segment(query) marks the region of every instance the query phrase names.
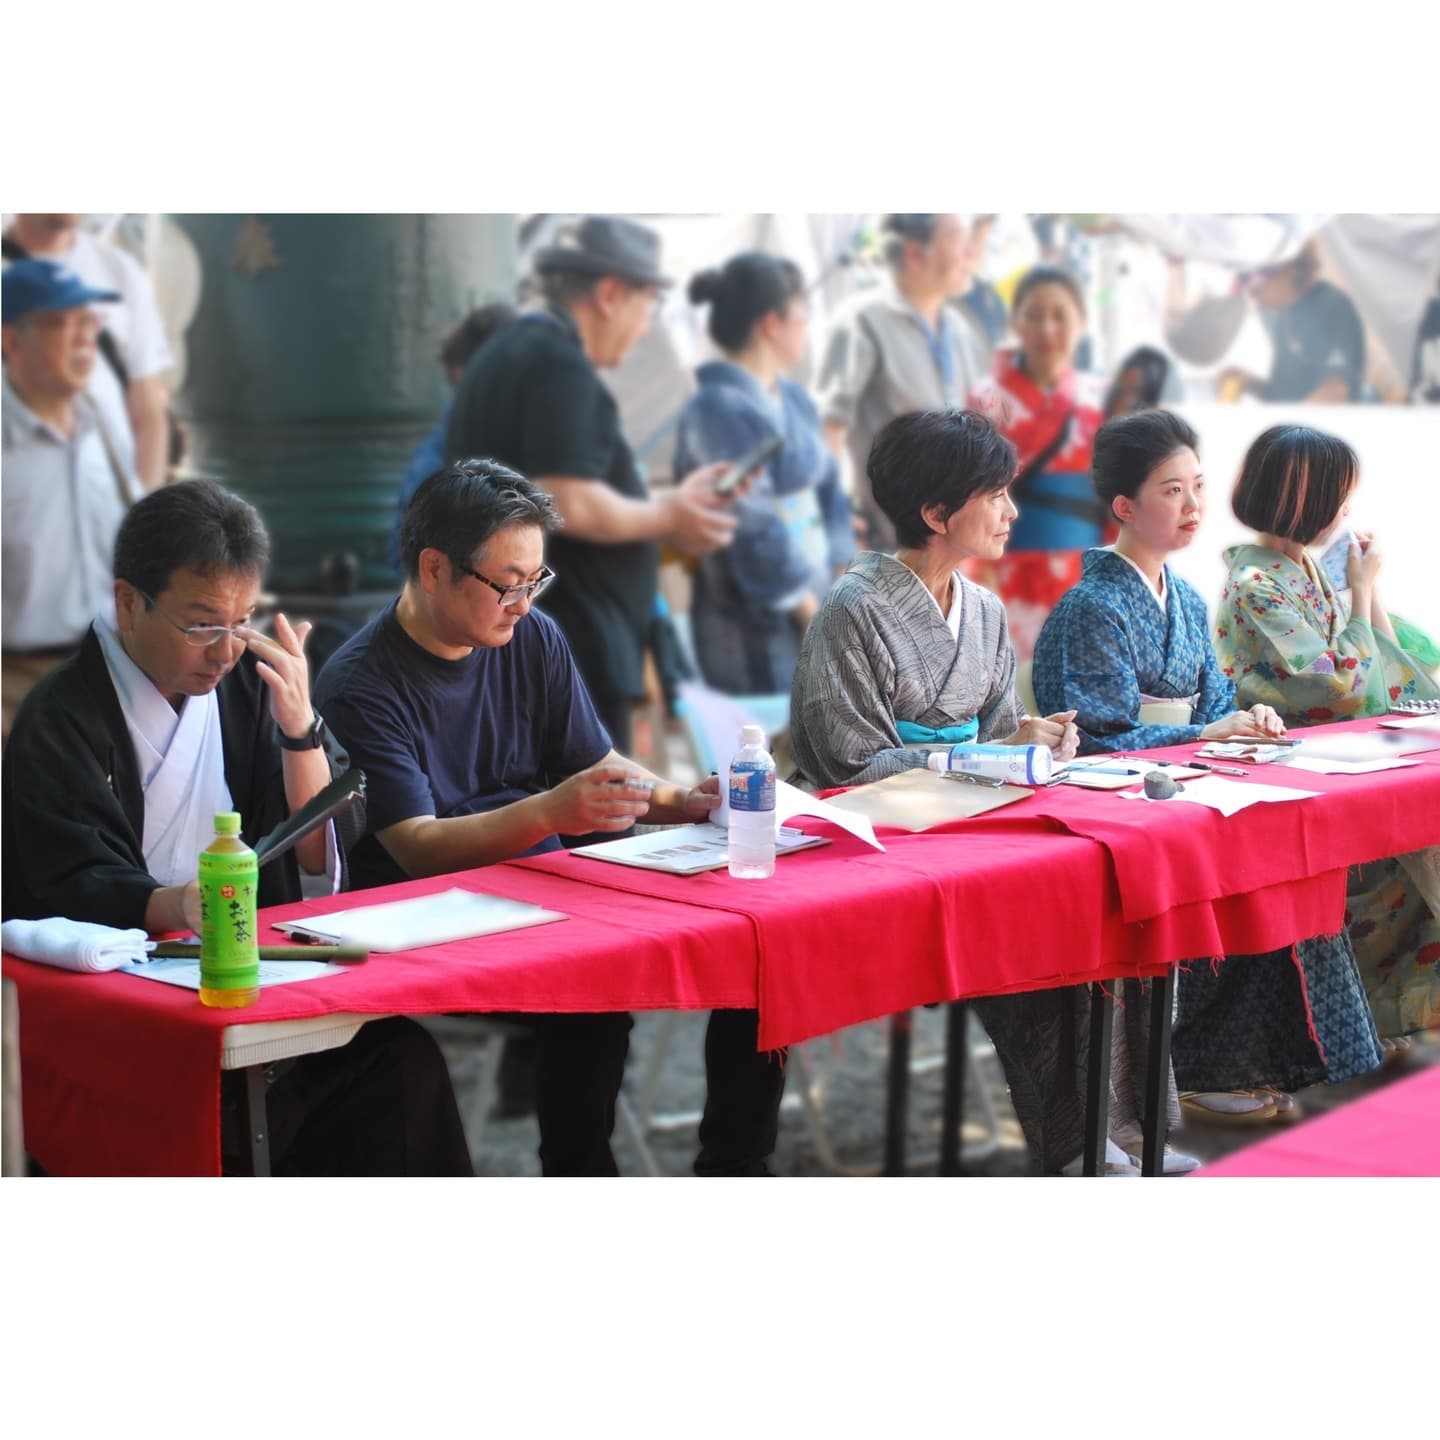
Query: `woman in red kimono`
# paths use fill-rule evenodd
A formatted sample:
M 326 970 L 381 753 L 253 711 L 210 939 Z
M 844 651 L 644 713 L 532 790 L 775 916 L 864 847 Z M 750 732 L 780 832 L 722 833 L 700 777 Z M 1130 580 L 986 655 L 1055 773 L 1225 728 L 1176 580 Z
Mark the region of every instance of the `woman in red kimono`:
M 1102 420 L 1100 381 L 1075 371 L 1072 358 L 1085 326 L 1085 303 L 1078 283 L 1068 271 L 1044 264 L 1027 271 L 1016 288 L 1011 317 L 1019 348 L 997 350 L 993 375 L 972 397 L 972 407 L 987 411 L 1019 451 L 1019 468 L 1011 494 L 1020 511 L 1003 558 L 966 573 L 1000 595 L 1006 605 L 1010 631 L 1019 660 L 1030 660 L 1039 630 L 1058 599 L 1080 579 L 1082 551 L 1107 541 L 1107 518 L 1090 482 L 1091 443 Z

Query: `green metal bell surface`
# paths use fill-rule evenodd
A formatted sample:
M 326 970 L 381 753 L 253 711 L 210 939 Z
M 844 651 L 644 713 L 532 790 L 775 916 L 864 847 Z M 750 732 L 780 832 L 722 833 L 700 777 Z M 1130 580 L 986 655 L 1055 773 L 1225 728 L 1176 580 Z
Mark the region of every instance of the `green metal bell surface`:
M 271 589 L 294 596 L 334 590 L 325 568 L 348 553 L 358 561 L 357 588 L 369 592 L 393 591 L 396 582 L 386 554 L 400 481 L 415 448 L 436 423 L 450 395 L 436 352 L 444 335 L 476 305 L 515 294 L 516 228 L 513 215 L 174 215 L 198 252 L 202 269 L 201 302 L 186 339 L 188 370 L 178 406 L 191 435 L 185 473 L 211 477 L 256 503 L 272 535 Z

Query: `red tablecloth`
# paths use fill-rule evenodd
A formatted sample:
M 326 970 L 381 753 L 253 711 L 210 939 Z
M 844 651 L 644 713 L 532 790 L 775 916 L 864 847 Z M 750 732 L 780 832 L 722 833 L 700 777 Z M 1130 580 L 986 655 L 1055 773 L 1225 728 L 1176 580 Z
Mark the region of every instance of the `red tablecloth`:
M 1101 843 L 1113 862 L 1124 920 L 1143 921 L 1162 914 L 1174 906 L 1206 901 L 1440 843 L 1440 749 L 1404 757 L 1418 763 L 1412 768 L 1361 775 L 1321 775 L 1278 764 L 1240 767 L 1253 782 L 1319 792 L 1313 799 L 1253 806 L 1229 817 L 1193 804 L 1137 803 L 1111 791 L 1094 791 L 1063 785 L 1037 790 L 1032 798 L 951 826 L 971 834 L 1020 835 L 1065 832 Z M 1376 731 L 1378 722 L 1370 719 L 1292 731 L 1304 747 L 1334 734 Z M 1196 757 L 1197 744 L 1145 753 L 1176 762 Z
M 238 1011 L 205 1009 L 194 992 L 124 974 L 82 975 L 4 957 L 4 973 L 16 982 L 19 997 L 24 1117 L 27 1149 L 53 1174 L 218 1174 L 220 1169 L 219 1080 L 223 1029 L 229 1025 L 303 1018 L 340 1012 L 383 1015 L 479 1011 L 572 1011 L 643 1009 L 753 1008 L 757 1002 L 755 950 L 751 930 L 744 918 L 716 915 L 667 902 L 607 894 L 507 866 L 400 884 L 359 897 L 329 898 L 265 910 L 261 926 L 350 904 L 402 898 L 457 886 L 528 900 L 568 914 L 564 922 L 394 955 L 379 955 L 336 976 L 265 988 L 255 1005 Z
M 1269 1176 L 1440 1176 L 1440 1066 L 1433 1066 L 1421 1073 L 1392 1083 L 1366 1097 L 1246 1148 L 1200 1170 L 1200 1177 Z
M 1173 907 L 1143 923 L 1123 922 L 1106 853 L 1100 845 L 1063 834 L 908 834 L 886 830 L 883 854 L 829 825 L 817 824 L 834 845 L 784 857 L 766 882 L 734 880 L 722 871 L 684 877 L 610 864 L 565 852 L 512 863 L 516 867 L 568 878 L 608 892 L 676 901 L 749 920 L 758 946 L 760 1045 L 773 1049 L 925 1003 L 1162 972 L 1178 960 L 1268 949 L 1342 926 L 1344 903 L 1344 869 L 1242 894 Z

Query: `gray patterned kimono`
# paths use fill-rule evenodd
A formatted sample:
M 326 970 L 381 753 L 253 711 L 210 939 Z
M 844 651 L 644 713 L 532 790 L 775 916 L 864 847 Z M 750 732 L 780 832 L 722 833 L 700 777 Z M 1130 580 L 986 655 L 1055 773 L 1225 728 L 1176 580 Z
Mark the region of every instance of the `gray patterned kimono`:
M 804 638 L 792 688 L 790 741 L 802 777 L 818 787 L 867 783 L 926 763 L 924 751 L 903 747 L 895 725 L 898 719 L 939 729 L 978 719 L 980 742 L 1012 735 L 1022 719 L 1014 688 L 1016 661 L 1002 602 L 995 595 L 955 573 L 962 608 L 958 644 L 929 591 L 911 569 L 889 555 L 868 551 L 859 554 L 833 588 Z
M 1022 712 L 1014 690 L 1016 661 L 1000 599 L 956 573 L 962 607 L 958 642 L 927 588 L 905 564 L 879 552 L 862 552 L 834 586 L 804 639 L 792 688 L 790 741 L 802 777 L 818 787 L 866 783 L 925 764 L 925 752 L 901 745 L 897 719 L 940 729 L 978 719 L 980 742 L 1010 736 L 1019 726 Z M 1083 1137 L 1083 1102 L 1088 1042 L 1089 989 L 1082 986 L 976 999 L 973 1007 L 995 1044 L 1032 1158 L 1041 1171 L 1055 1171 L 1080 1153 Z

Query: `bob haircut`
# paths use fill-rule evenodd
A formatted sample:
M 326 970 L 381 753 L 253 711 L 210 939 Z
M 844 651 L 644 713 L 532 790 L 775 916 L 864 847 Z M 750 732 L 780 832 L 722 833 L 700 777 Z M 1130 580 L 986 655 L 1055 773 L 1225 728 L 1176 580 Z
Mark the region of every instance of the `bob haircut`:
M 1309 545 L 1332 524 L 1358 481 L 1358 459 L 1352 448 L 1339 438 L 1303 425 L 1281 425 L 1265 430 L 1248 449 L 1232 496 L 1232 510 L 1238 520 L 1253 530 Z
M 534 526 L 547 535 L 559 527 L 560 517 L 549 494 L 523 476 L 493 460 L 474 458 L 455 461 L 430 475 L 411 497 L 401 521 L 400 553 L 405 573 L 411 579 L 418 579 L 420 554 L 429 547 L 445 554 L 458 584 L 479 550 L 500 530 L 518 526 Z
M 1092 480 L 1098 496 L 1113 516 L 1113 502 L 1119 495 L 1133 499 L 1152 471 L 1180 449 L 1188 448 L 1198 454 L 1199 443 L 1197 433 L 1185 420 L 1167 410 L 1153 409 L 1140 411 L 1108 421 L 1096 432 L 1092 449 Z
M 867 460 L 867 472 L 876 504 L 893 524 L 901 547 L 924 548 L 935 534 L 926 523 L 921 511 L 937 503 L 944 506 L 947 519 L 976 495 L 1004 489 L 1015 479 L 1018 452 L 986 416 L 974 411 L 954 409 L 906 414 L 889 421 L 878 434 Z

